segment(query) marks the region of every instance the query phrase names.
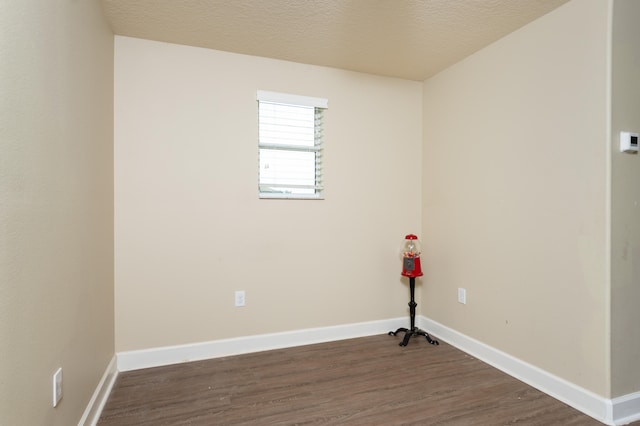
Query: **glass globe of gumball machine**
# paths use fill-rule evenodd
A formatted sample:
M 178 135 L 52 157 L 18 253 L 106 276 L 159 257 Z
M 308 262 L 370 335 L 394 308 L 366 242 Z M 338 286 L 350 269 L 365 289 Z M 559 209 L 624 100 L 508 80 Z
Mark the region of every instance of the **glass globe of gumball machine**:
M 420 256 L 422 251 L 420 242 L 417 236 L 413 234 L 409 234 L 405 236 L 401 252 L 403 263 L 401 275 L 409 278 L 410 282 L 410 301 L 408 305 L 410 309 L 410 329 L 402 327 L 395 331 L 391 331 L 387 334 L 395 336 L 400 332 L 405 332 L 403 340 L 398 344 L 401 346 L 406 346 L 412 336 L 424 336 L 429 343 L 433 345 L 439 345 L 439 342 L 431 337 L 428 333 L 415 326 L 415 313 L 417 304 L 415 301 L 415 278 L 423 275 L 421 268 L 421 263 Z
M 402 250 L 403 266 L 402 275 L 408 277 L 413 277 L 422 276 L 420 257 L 421 251 L 421 245 L 417 237 L 412 234 L 408 234 L 405 238 Z

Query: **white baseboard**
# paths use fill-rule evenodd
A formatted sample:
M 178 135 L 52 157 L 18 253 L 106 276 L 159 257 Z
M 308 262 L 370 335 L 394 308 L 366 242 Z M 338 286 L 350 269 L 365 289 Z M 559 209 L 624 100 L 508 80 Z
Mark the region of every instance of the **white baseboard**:
M 164 347 L 122 352 L 117 354 L 117 366 L 119 371 L 126 371 L 207 359 L 306 345 L 386 333 L 391 330 L 407 325 L 407 318 L 395 318 L 397 319 L 382 320 L 327 327 L 289 331 L 285 332 L 242 337 L 183 345 Z
M 633 393 L 612 399 L 612 414 L 613 424 L 617 426 L 620 425 L 625 425 L 635 421 L 640 420 L 640 392 Z
M 115 354 L 107 367 L 92 396 L 77 426 L 95 426 L 97 423 L 117 377 L 118 370 L 116 369 L 117 364 L 116 357 Z
M 623 396 L 612 400 L 603 397 L 501 351 L 487 345 L 423 316 L 418 316 L 417 321 L 419 327 L 427 331 L 434 336 L 483 361 L 519 380 L 526 383 L 599 421 L 612 426 L 619 426 L 640 419 L 640 392 Z

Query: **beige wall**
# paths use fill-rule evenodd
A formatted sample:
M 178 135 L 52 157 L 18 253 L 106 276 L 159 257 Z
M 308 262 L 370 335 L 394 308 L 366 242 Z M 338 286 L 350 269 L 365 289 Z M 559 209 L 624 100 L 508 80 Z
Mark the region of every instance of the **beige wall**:
M 603 396 L 608 396 L 609 292 L 607 253 L 608 204 L 607 53 L 608 1 L 586 0 L 569 3 L 424 82 L 424 115 L 423 230 L 429 266 L 424 278 L 427 283 L 421 312 L 436 321 Z M 467 305 L 457 304 L 456 288 L 467 288 Z
M 116 350 L 123 351 L 406 316 L 408 291 L 400 278 L 399 248 L 406 232 L 420 233 L 421 83 L 123 37 L 115 37 L 115 230 Z M 257 192 L 257 112 L 256 93 L 258 89 L 329 98 L 329 108 L 325 115 L 325 200 L 259 200 Z M 247 307 L 234 307 L 234 290 L 246 290 Z
M 116 243 L 117 350 L 127 350 L 406 316 L 406 287 L 400 279 L 397 253 L 403 234 L 416 231 L 425 242 L 425 273 L 419 310 L 435 320 L 602 395 L 613 397 L 640 391 L 638 322 L 640 229 L 638 222 L 638 157 L 617 152 L 619 130 L 640 131 L 637 75 L 639 62 L 633 17 L 640 14 L 636 0 L 614 0 L 611 158 L 607 152 L 606 74 L 608 1 L 573 1 L 424 83 L 419 83 L 121 37 L 116 37 L 116 157 L 113 171 L 113 38 L 95 2 L 11 2 L 0 13 L 1 96 L 0 221 L 0 424 L 75 424 L 114 351 L 113 235 Z M 327 97 L 326 201 L 257 200 L 256 90 L 260 89 Z M 51 408 L 51 375 L 59 365 L 64 369 L 64 398 L 59 408 Z M 608 158 L 611 162 L 611 294 L 607 248 Z M 233 308 L 233 290 L 247 290 L 247 307 Z M 468 305 L 456 304 L 456 287 L 468 289 Z M 117 189 L 115 234 L 113 224 L 113 181 Z
M 8 0 L 0 8 L 0 246 L 0 425 L 70 425 L 78 422 L 91 396 L 114 353 L 113 290 L 113 36 L 105 22 L 98 1 L 36 1 Z M 63 368 L 63 398 L 58 408 L 52 408 L 52 375 L 59 366 Z
M 640 42 L 637 21 L 640 16 L 640 2 L 633 0 L 615 0 L 613 9 L 612 90 L 612 131 L 611 135 L 612 183 L 612 232 L 611 255 L 612 283 L 612 344 L 611 348 L 612 366 L 612 397 L 640 391 L 640 370 L 637 365 L 640 358 L 640 310 L 637 305 L 640 300 L 640 156 L 621 153 L 619 149 L 619 131 L 640 132 Z

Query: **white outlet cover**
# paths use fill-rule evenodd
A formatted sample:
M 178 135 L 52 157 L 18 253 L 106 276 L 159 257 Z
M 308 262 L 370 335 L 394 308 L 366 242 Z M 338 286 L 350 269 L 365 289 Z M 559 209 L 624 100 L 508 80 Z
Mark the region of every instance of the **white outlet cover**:
M 458 302 L 462 304 L 466 304 L 466 290 L 463 288 L 458 288 Z
M 236 307 L 240 307 L 245 306 L 245 291 L 241 290 L 235 292 L 235 305 Z
M 53 407 L 56 407 L 62 398 L 62 369 L 60 366 L 53 376 Z

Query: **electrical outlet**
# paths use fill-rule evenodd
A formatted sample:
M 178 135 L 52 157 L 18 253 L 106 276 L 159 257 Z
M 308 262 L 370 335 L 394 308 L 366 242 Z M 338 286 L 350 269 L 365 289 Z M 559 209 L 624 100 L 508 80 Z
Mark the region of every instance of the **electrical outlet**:
M 458 288 L 458 302 L 462 304 L 466 304 L 466 289 L 462 288 Z
M 235 305 L 236 307 L 240 307 L 245 306 L 245 291 L 243 290 L 239 290 L 241 291 L 235 291 Z
M 62 398 L 62 369 L 60 366 L 53 376 L 53 407 L 56 407 Z

